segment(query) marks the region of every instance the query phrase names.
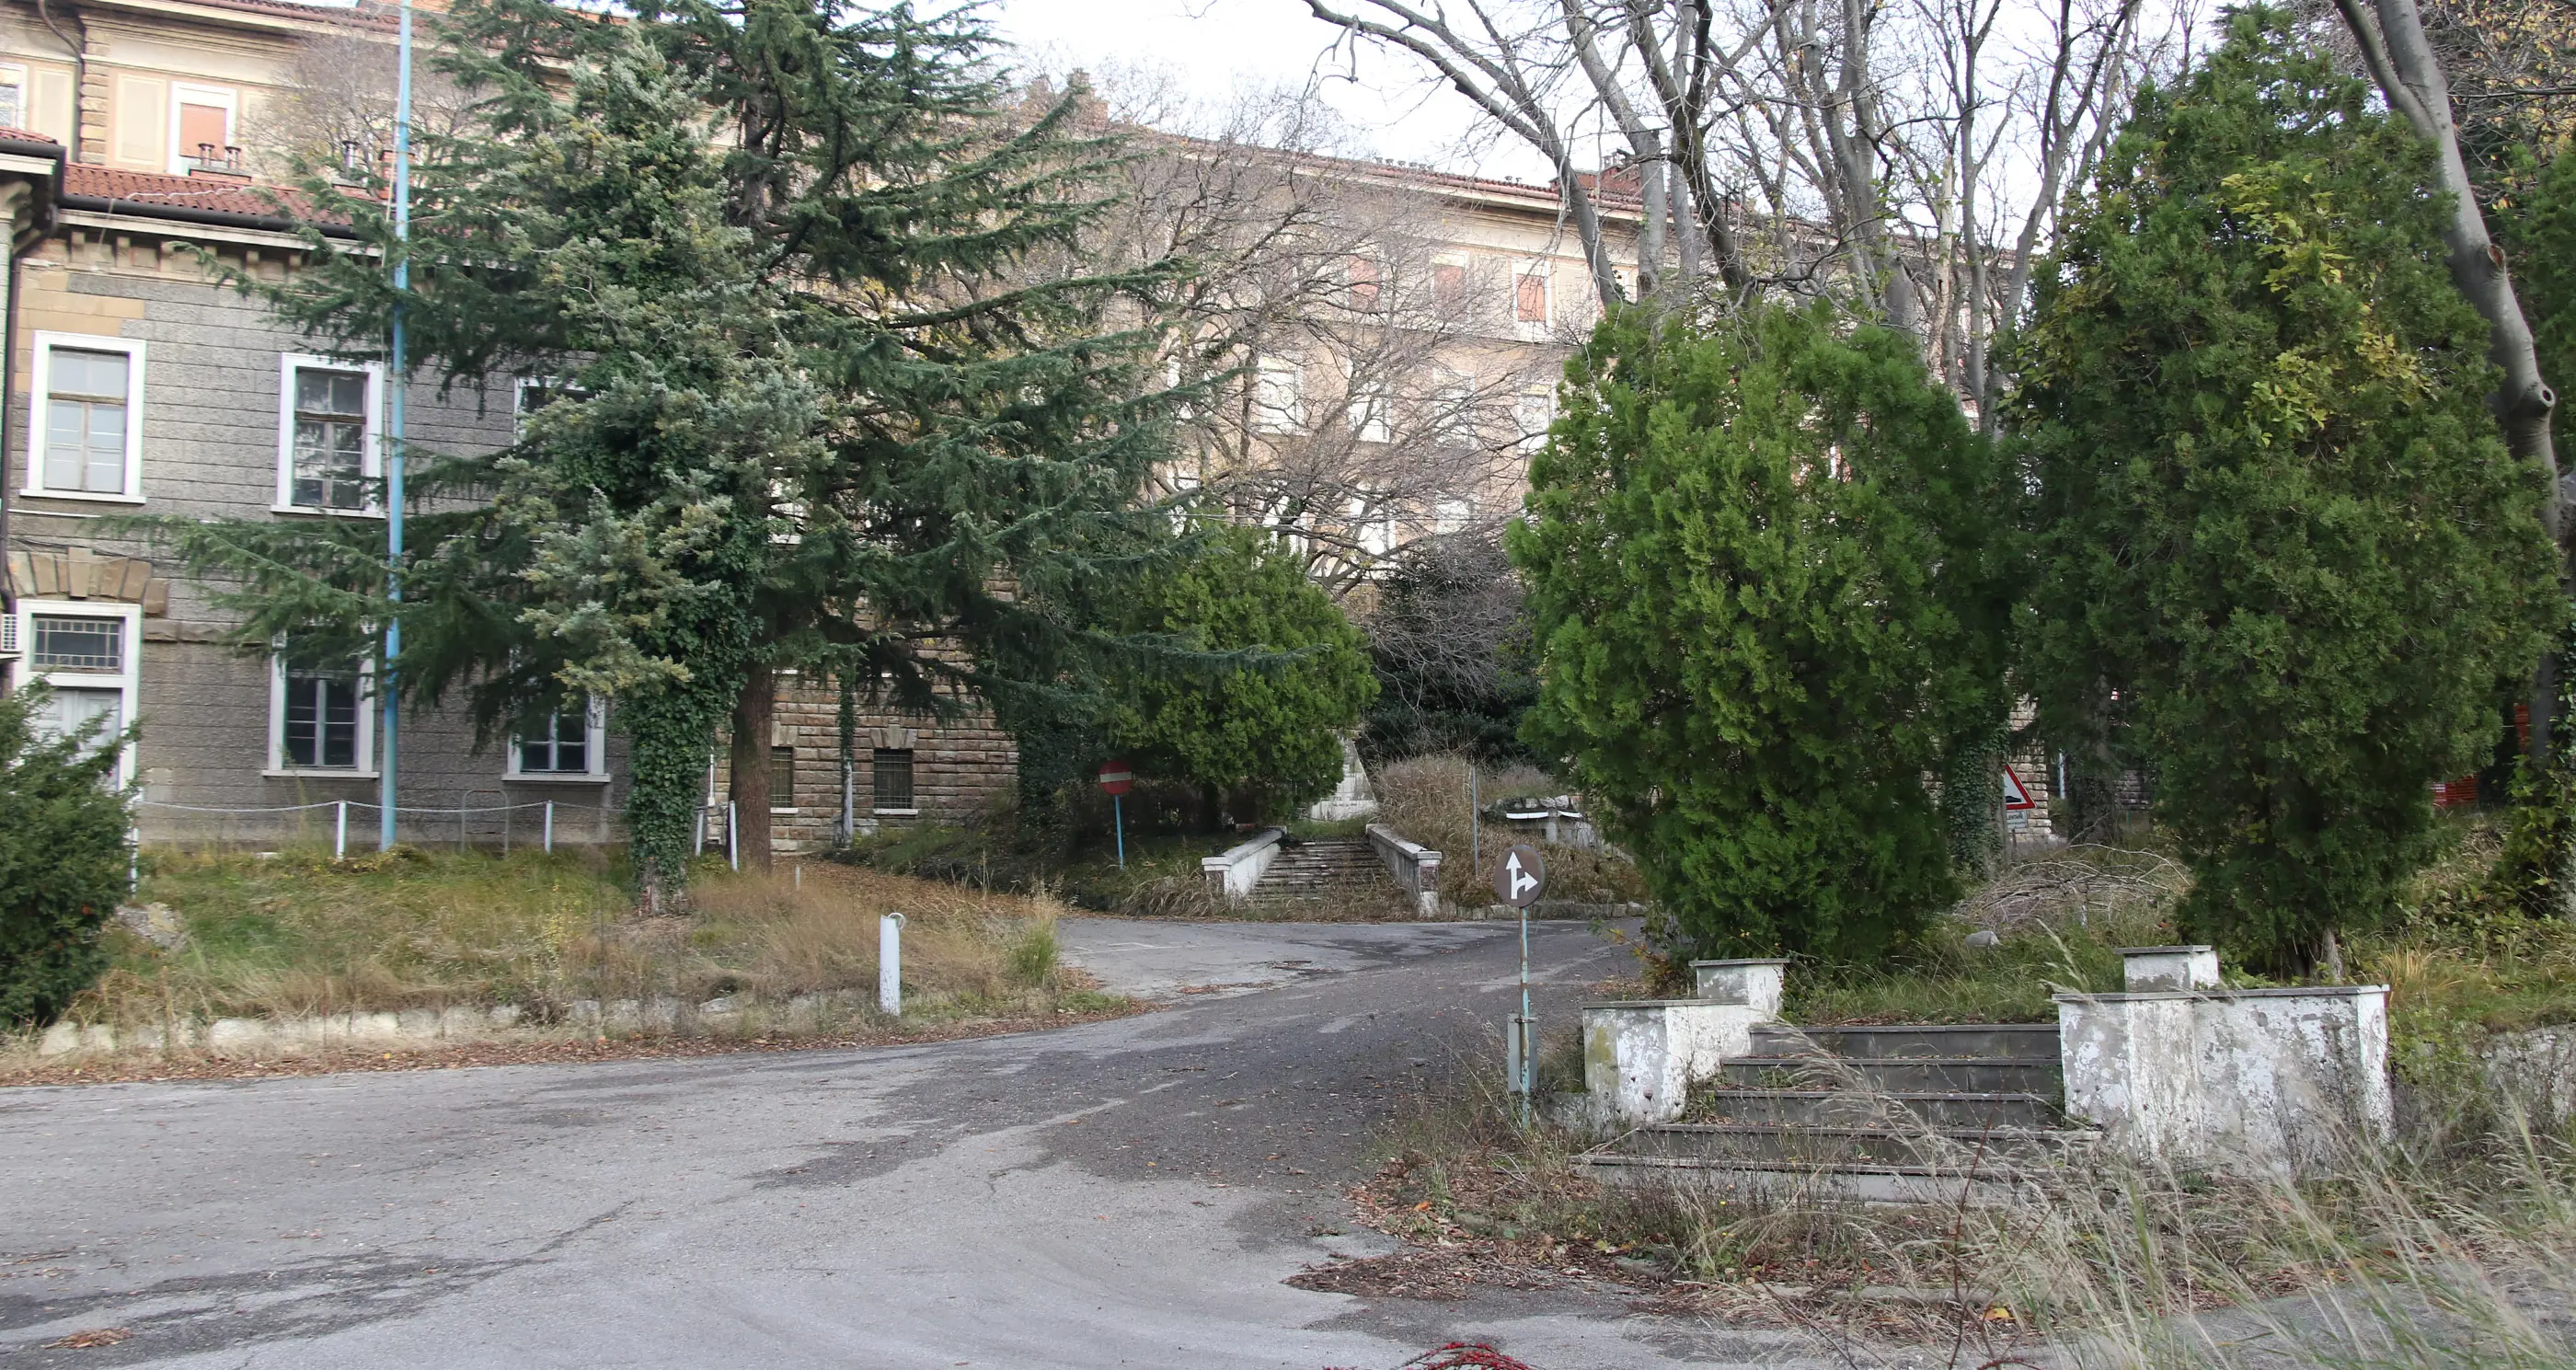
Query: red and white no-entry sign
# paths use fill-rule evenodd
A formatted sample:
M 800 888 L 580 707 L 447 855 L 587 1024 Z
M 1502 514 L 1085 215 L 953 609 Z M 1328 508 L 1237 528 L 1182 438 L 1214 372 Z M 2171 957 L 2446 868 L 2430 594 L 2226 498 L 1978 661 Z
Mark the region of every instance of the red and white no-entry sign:
M 1103 764 L 1098 774 L 1098 782 L 1104 791 L 1114 796 L 1122 795 L 1131 789 L 1133 779 L 1132 770 L 1129 763 L 1123 760 L 1113 760 Z
M 2005 809 L 2014 811 L 2035 809 L 2037 805 L 2022 781 L 2010 766 L 2002 767 L 2002 790 Z

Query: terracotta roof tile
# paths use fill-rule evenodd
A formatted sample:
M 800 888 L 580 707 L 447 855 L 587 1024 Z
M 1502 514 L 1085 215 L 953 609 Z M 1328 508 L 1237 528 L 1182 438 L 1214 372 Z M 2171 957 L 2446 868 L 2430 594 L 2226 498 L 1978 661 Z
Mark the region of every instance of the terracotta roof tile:
M 184 208 L 271 219 L 297 214 L 305 208 L 303 195 L 295 191 L 238 182 L 148 173 L 76 163 L 66 166 L 63 194 L 104 199 L 147 212 L 154 207 Z
M 55 144 L 59 141 L 48 135 L 24 129 L 0 126 L 0 140 Z

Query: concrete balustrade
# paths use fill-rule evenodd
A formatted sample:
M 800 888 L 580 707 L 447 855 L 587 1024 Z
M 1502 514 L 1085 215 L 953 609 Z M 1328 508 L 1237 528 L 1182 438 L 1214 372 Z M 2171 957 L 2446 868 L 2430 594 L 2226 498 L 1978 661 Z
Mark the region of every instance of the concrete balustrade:
M 1439 889 L 1442 854 L 1400 836 L 1384 824 L 1370 824 L 1364 829 L 1372 847 L 1397 884 L 1413 898 L 1419 918 L 1432 919 L 1441 916 Z
M 1201 864 L 1211 897 L 1222 903 L 1237 902 L 1247 897 L 1280 853 L 1286 833 L 1283 828 L 1271 827 L 1219 855 L 1203 858 Z
M 1786 961 L 1758 959 L 1693 962 L 1699 998 L 1585 1004 L 1582 1010 L 1586 1093 L 1597 1116 L 1633 1126 L 1669 1121 L 1682 1115 L 1691 1086 L 1715 1077 L 1723 1060 L 1751 1054 L 1751 1028 L 1778 1020 Z

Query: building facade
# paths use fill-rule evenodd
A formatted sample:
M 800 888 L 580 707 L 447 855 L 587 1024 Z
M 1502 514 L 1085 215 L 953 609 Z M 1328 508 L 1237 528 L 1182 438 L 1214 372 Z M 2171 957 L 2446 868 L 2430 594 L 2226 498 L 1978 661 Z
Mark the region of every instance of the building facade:
M 370 481 L 381 473 L 388 380 L 379 367 L 338 361 L 217 278 L 222 269 L 273 282 L 301 265 L 301 243 L 257 187 L 275 149 L 246 145 L 285 93 L 305 45 L 380 40 L 383 16 L 250 0 L 0 7 L 0 212 L 11 234 L 0 526 L 7 553 L 0 686 L 48 683 L 47 727 L 139 725 L 120 769 L 138 787 L 137 824 L 146 842 L 334 840 L 345 821 L 353 848 L 371 844 L 378 820 L 380 742 L 368 660 L 309 670 L 245 654 L 226 642 L 228 619 L 181 567 L 102 522 L 120 515 L 383 521 Z M 407 841 L 489 844 L 620 840 L 624 743 L 606 710 L 569 711 L 509 737 L 480 740 L 456 711 L 405 711 L 399 739 L 400 833 Z M 827 844 L 842 826 L 967 821 L 1010 795 L 1017 754 L 980 713 L 953 724 L 877 711 L 863 713 L 846 820 L 835 700 L 810 698 L 784 690 L 771 747 L 784 786 L 772 818 L 783 849 Z M 517 431 L 519 386 L 451 390 L 415 378 L 406 395 L 408 441 L 425 449 L 465 454 L 505 446 Z M 710 761 L 710 815 L 721 811 L 718 768 Z

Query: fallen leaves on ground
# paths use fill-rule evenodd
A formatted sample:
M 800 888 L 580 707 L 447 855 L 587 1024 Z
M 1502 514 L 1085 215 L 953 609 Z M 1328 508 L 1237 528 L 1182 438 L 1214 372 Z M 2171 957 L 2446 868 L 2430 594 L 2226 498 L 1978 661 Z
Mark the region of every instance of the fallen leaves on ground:
M 44 1344 L 44 1349 L 86 1349 L 116 1345 L 130 1339 L 134 1333 L 124 1328 L 105 1328 L 78 1331 Z

